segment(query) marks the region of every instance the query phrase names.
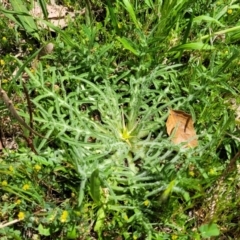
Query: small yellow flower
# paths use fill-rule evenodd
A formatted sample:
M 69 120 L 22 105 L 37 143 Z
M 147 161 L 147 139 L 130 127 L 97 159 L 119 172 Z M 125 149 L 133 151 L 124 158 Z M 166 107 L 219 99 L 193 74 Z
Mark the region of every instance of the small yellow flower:
M 7 40 L 7 38 L 6 37 L 2 37 L 2 41 L 6 42 Z
M 171 236 L 172 240 L 175 240 L 179 237 L 177 235 L 173 235 Z
M 123 131 L 121 134 L 122 139 L 126 141 L 130 139 L 131 137 L 132 139 L 131 133 L 131 131 L 130 133 L 126 127 L 125 128 L 124 126 Z
M 7 186 L 8 184 L 9 183 L 5 180 L 4 181 L 3 180 L 1 184 L 3 185 L 1 186 Z
M 15 202 L 15 204 L 19 205 L 20 203 L 21 205 L 21 200 L 19 199 L 18 198 Z
M 209 175 L 216 175 L 216 169 L 212 168 L 209 170 Z
M 146 206 L 149 206 L 150 204 L 150 202 L 147 198 L 144 202 L 145 207 Z
M 26 191 L 27 190 L 31 187 L 30 186 L 29 184 L 23 184 L 25 185 L 21 188 Z
M 2 58 L 0 61 L 0 65 L 5 65 L 5 62 Z
M 138 236 L 137 235 L 133 235 L 133 239 L 136 240 L 138 239 Z
M 196 176 L 195 175 L 194 171 L 189 171 L 189 175 L 192 177 Z
M 2 83 L 8 83 L 10 81 L 7 79 L 2 79 Z
M 10 166 L 9 167 L 9 171 L 12 172 L 14 171 L 14 169 L 12 165 Z
M 127 215 L 128 214 L 124 214 L 123 216 L 124 220 L 128 221 L 127 220 L 129 219 Z
M 34 169 L 38 172 L 41 170 L 41 166 L 37 164 L 34 166 Z
M 60 219 L 61 222 L 64 223 L 67 221 L 68 215 L 68 211 L 64 210 L 66 211 L 63 211 L 61 216 Z
M 122 23 L 118 23 L 118 28 L 121 29 L 122 27 Z
M 233 10 L 232 9 L 228 9 L 227 12 L 227 13 L 231 15 L 233 12 Z
M 19 212 L 18 217 L 19 220 L 23 220 L 25 217 L 25 213 L 23 212 Z

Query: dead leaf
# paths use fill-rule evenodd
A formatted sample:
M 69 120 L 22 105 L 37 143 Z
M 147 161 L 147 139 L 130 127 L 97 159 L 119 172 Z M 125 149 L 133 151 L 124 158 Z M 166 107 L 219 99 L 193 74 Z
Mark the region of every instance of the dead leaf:
M 175 144 L 179 144 L 185 142 L 186 142 L 185 148 L 186 147 L 196 147 L 198 144 L 196 132 L 194 128 L 193 121 L 191 115 L 188 114 L 182 111 L 176 110 L 170 110 L 169 115 L 166 124 L 168 136 L 172 135 L 171 141 Z
M 84 9 L 80 11 L 69 11 L 69 9 L 68 8 L 61 5 L 56 5 L 53 1 L 52 4 L 47 4 L 46 6 L 48 14 L 48 19 L 50 23 L 51 23 L 55 26 L 62 28 L 66 27 L 68 24 L 68 22 L 71 18 L 71 20 L 77 16 L 85 13 L 85 9 Z M 38 19 L 43 19 L 43 13 L 41 8 L 37 2 L 35 0 L 34 4 L 34 8 L 30 11 L 30 14 L 34 17 Z M 47 28 L 46 23 L 45 25 L 41 20 L 37 21 L 38 25 L 43 28 Z M 54 30 L 52 29 L 51 29 L 52 31 Z

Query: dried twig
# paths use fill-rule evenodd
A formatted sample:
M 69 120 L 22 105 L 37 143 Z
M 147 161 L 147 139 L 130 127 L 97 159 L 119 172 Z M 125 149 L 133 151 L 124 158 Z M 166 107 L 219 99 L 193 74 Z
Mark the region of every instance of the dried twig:
M 22 220 L 16 219 L 13 220 L 9 222 L 4 223 L 6 222 L 4 222 L 0 223 L 0 229 L 14 224 Z
M 19 117 L 19 115 L 14 107 L 13 103 L 12 102 L 9 98 L 7 94 L 4 90 L 0 88 L 0 95 L 3 100 L 5 104 L 9 110 L 12 116 L 24 127 L 34 134 L 42 138 L 46 138 L 34 130 L 29 126 L 26 123 L 20 115 Z
M 23 87 L 27 102 L 28 109 L 29 115 L 29 124 L 32 129 L 33 127 L 33 121 L 32 110 L 30 98 L 28 92 L 28 91 L 25 85 L 25 81 L 22 81 L 22 83 Z

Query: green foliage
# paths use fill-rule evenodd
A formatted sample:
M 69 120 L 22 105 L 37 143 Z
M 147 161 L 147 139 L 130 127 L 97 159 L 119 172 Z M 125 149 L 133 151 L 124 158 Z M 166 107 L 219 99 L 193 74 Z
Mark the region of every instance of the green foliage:
M 40 40 L 40 37 L 38 33 L 38 29 L 36 24 L 32 16 L 30 16 L 28 9 L 27 10 L 25 3 L 20 0 L 10 0 L 12 8 L 13 6 L 13 11 L 11 11 L 7 10 L 2 7 L 0 9 L 3 14 L 19 26 L 21 27 L 28 33 L 39 40 Z
M 208 238 L 214 236 L 219 236 L 220 232 L 216 224 L 212 224 L 208 225 L 203 225 L 200 227 L 200 231 L 203 238 Z
M 49 38 L 44 31 L 39 33 L 33 19 L 27 12 L 27 6 L 18 0 L 11 11 L 1 6 L 1 13 L 38 40 L 38 44 L 34 44 L 20 34 L 18 28 L 12 29 L 1 19 L 0 26 L 5 29 L 0 40 L 3 46 L 8 46 L 0 60 L 0 70 L 3 88 L 13 95 L 18 95 L 17 110 L 26 121 L 32 123 L 26 105 L 26 97 L 31 99 L 34 119 L 34 129 L 47 138 L 34 137 L 32 144 L 29 136 L 18 137 L 18 150 L 4 150 L 1 156 L 0 173 L 1 196 L 0 233 L 1 238 L 23 239 L 30 234 L 33 239 L 198 239 L 229 234 L 232 239 L 240 235 L 236 222 L 239 214 L 239 166 L 234 168 L 227 177 L 225 172 L 239 148 L 239 131 L 230 99 L 238 101 L 239 49 L 237 42 L 239 27 L 231 24 L 236 20 L 239 9 L 239 3 L 221 1 L 209 3 L 186 1 L 135 1 L 102 1 L 86 1 L 86 13 L 68 24 L 66 29 L 59 29 L 47 20 L 46 2 L 40 1 L 45 17 L 42 21 L 56 33 L 48 40 L 54 43 L 54 52 L 39 58 L 40 39 Z M 165 124 L 169 109 L 177 109 L 191 113 L 199 139 L 199 145 L 193 149 L 173 145 L 166 132 Z M 26 51 L 21 59 L 17 56 L 13 57 L 11 47 L 17 41 Z M 76 9 L 77 3 L 73 1 L 62 1 Z M 20 76 L 24 73 L 30 78 L 23 82 Z M 30 64 L 38 57 L 36 66 Z M 31 46 L 34 50 L 30 52 L 25 49 Z

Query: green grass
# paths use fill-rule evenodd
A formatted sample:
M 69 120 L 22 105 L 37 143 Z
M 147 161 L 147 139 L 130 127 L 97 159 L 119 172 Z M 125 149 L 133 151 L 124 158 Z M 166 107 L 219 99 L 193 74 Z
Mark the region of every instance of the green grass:
M 17 149 L 2 149 L 0 164 L 0 206 L 0 239 L 181 239 L 238 239 L 240 235 L 239 223 L 239 164 L 232 165 L 239 150 L 239 125 L 229 99 L 235 99 L 239 104 L 239 77 L 240 65 L 238 39 L 240 29 L 238 21 L 240 4 L 236 1 L 195 1 L 132 1 L 88 1 L 80 7 L 78 1 L 62 1 L 73 9 L 87 8 L 85 15 L 79 16 L 63 30 L 46 23 L 55 33 L 37 27 L 33 18 L 26 14 L 29 6 L 17 1 L 21 9 L 1 7 L 0 34 L 0 69 L 2 88 L 7 91 L 20 115 L 38 132 L 47 138 L 32 137 L 26 130 L 20 131 L 18 124 L 14 119 L 9 123 L 9 114 L 2 102 L 0 107 L 2 136 L 16 136 Z M 196 148 L 188 149 L 173 144 L 165 131 L 169 108 L 189 112 L 194 120 L 199 143 Z M 40 58 L 36 65 L 31 65 L 40 48 L 50 42 L 54 44 L 54 51 Z M 30 77 L 25 82 L 21 78 L 23 72 Z M 26 102 L 31 99 L 31 110 Z M 16 68 L 17 76 L 12 76 Z

